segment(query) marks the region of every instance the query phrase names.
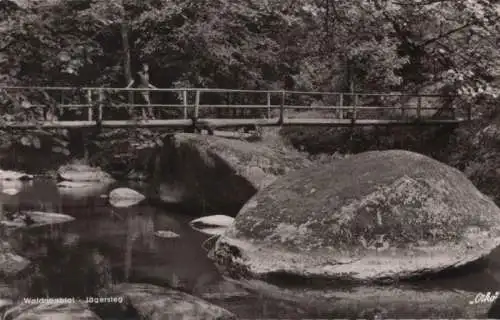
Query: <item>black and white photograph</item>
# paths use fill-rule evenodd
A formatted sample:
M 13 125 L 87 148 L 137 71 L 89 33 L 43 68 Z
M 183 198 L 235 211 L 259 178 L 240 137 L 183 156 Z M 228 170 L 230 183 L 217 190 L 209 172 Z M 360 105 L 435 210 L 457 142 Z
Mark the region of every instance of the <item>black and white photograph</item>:
M 500 0 L 0 0 L 0 320 L 177 320 L 308 319 L 500 319 L 500 57 Z

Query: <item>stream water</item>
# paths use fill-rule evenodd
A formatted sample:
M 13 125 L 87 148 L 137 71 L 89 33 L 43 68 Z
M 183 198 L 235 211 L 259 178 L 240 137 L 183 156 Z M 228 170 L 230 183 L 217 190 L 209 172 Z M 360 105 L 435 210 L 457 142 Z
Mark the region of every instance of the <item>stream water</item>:
M 219 285 L 223 280 L 201 246 L 206 236 L 190 228 L 187 222 L 194 217 L 166 211 L 145 202 L 133 207 L 119 209 L 111 207 L 106 199 L 101 196 L 112 188 L 128 184 L 119 184 L 88 190 L 84 193 L 73 190 L 59 190 L 53 180 L 36 180 L 31 182 L 23 183 L 21 192 L 13 196 L 2 194 L 0 198 L 0 207 L 2 211 L 21 209 L 63 213 L 73 216 L 76 220 L 59 226 L 38 228 L 16 232 L 9 237 L 18 253 L 33 261 L 28 273 L 7 284 L 15 287 L 20 297 L 86 297 L 98 295 L 98 290 L 112 282 L 139 282 L 181 288 L 196 295 L 208 288 L 225 288 Z M 233 312 L 242 318 L 303 318 L 336 316 L 319 309 L 317 304 L 307 310 L 284 300 L 265 298 L 255 294 L 224 299 L 218 298 L 213 302 Z M 495 264 L 488 269 L 470 273 L 465 276 L 428 282 L 420 287 L 467 290 L 473 293 L 496 290 L 500 286 L 495 275 Z M 169 230 L 179 234 L 179 238 L 162 238 L 155 235 L 156 230 Z M 135 190 L 146 192 L 148 185 L 132 185 Z
M 194 217 L 171 212 L 152 206 L 146 201 L 136 206 L 127 208 L 112 208 L 107 199 L 101 196 L 116 187 L 132 187 L 139 192 L 146 192 L 148 185 L 136 185 L 118 184 L 87 190 L 58 189 L 55 182 L 50 180 L 37 180 L 22 183 L 20 192 L 14 196 L 0 194 L 0 207 L 2 211 L 21 209 L 63 213 L 73 216 L 77 220 L 58 226 L 37 228 L 17 231 L 8 236 L 17 253 L 33 261 L 29 271 L 7 285 L 14 286 L 20 297 L 38 298 L 45 297 L 72 297 L 83 298 L 98 295 L 99 290 L 111 282 L 138 282 L 178 288 L 195 294 L 205 292 L 209 287 L 211 292 L 216 294 L 222 279 L 201 245 L 208 237 L 190 228 L 188 222 Z M 217 304 L 246 318 L 279 317 L 298 317 L 292 304 L 263 298 L 257 295 L 224 299 L 217 298 Z M 162 238 L 155 235 L 156 230 L 169 230 L 179 234 L 179 238 Z

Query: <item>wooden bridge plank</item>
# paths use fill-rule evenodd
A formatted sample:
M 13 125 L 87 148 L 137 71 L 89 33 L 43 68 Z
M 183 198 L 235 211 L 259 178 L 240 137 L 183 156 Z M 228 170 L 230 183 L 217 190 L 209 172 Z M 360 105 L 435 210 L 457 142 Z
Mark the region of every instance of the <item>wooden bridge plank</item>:
M 359 126 L 386 125 L 425 125 L 456 124 L 466 122 L 466 119 L 427 119 L 419 121 L 413 120 L 381 120 L 361 119 L 353 121 L 350 119 L 327 119 L 323 118 L 319 119 L 290 119 L 284 118 L 282 126 L 350 126 L 354 125 Z M 143 120 L 139 121 L 131 120 L 110 120 L 102 121 L 101 127 L 112 128 L 141 127 L 158 127 L 183 128 L 192 126 L 192 119 L 169 119 L 167 120 Z M 11 122 L 3 123 L 3 127 L 18 129 L 25 129 L 44 128 L 48 129 L 69 128 L 88 128 L 97 126 L 97 121 L 46 121 L 37 123 L 33 122 L 29 123 Z M 198 119 L 199 124 L 207 124 L 216 128 L 248 126 L 278 126 L 279 117 L 270 119 Z
M 456 124 L 464 121 L 465 120 L 448 119 L 444 119 L 440 120 L 436 119 L 424 119 L 419 121 L 415 120 L 411 120 L 399 119 L 395 120 L 385 119 L 379 119 L 375 120 L 369 119 L 358 119 L 354 121 L 351 119 L 323 119 L 325 118 L 317 119 L 312 118 L 308 119 L 299 119 L 301 118 L 289 119 L 285 118 L 283 122 L 283 126 L 296 126 L 300 125 L 305 126 L 323 126 L 327 125 L 336 126 L 350 126 L 354 125 L 359 126 L 388 125 L 427 125 L 450 124 Z
M 215 127 L 229 127 L 248 126 L 252 125 L 265 126 L 274 126 L 278 125 L 279 118 L 262 119 L 263 118 L 245 119 L 227 119 L 207 118 L 197 120 L 200 123 L 206 123 Z
M 140 121 L 134 120 L 105 120 L 101 122 L 101 127 L 112 128 L 137 127 L 164 127 L 181 128 L 188 127 L 192 126 L 192 119 L 167 119 L 163 120 L 161 119 L 159 120 L 138 120 Z
M 16 129 L 27 129 L 44 128 L 48 129 L 77 128 L 86 128 L 95 127 L 98 123 L 95 121 L 40 121 L 38 122 L 3 122 L 0 127 L 4 127 Z

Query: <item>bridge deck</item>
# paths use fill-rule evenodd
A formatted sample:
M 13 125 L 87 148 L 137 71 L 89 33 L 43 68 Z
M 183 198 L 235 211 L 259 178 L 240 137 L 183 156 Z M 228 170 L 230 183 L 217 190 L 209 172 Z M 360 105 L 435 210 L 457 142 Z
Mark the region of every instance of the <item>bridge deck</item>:
M 383 94 L 367 93 L 275 91 L 211 89 L 151 89 L 40 87 L 0 87 L 0 106 L 4 106 L 4 116 L 10 110 L 26 112 L 32 116 L 32 121 L 13 120 L 0 122 L 0 126 L 20 129 L 41 128 L 76 128 L 101 126 L 107 128 L 146 127 L 186 128 L 193 125 L 193 119 L 216 128 L 250 126 L 359 126 L 388 125 L 428 125 L 455 124 L 471 120 L 472 116 L 470 106 L 463 105 L 454 97 L 449 96 L 388 93 Z M 137 112 L 146 108 L 152 108 L 161 114 L 156 120 L 130 120 L 131 111 Z M 142 97 L 135 94 L 147 90 L 154 104 L 134 103 Z M 58 114 L 58 120 L 48 118 L 47 111 Z
M 284 119 L 282 125 L 279 124 L 278 119 L 261 121 L 263 119 L 199 119 L 197 122 L 206 124 L 212 127 L 219 128 L 230 128 L 256 125 L 261 127 L 278 126 L 336 126 L 340 127 L 353 126 L 373 126 L 377 125 L 381 126 L 396 125 L 426 125 L 457 124 L 468 121 L 464 119 L 445 119 L 439 120 L 434 119 L 412 120 L 377 120 L 363 119 L 359 120 L 339 119 Z M 191 127 L 193 123 L 189 118 L 188 120 L 144 120 L 140 121 L 126 120 L 117 120 L 103 121 L 99 124 L 95 121 L 54 121 L 24 122 L 7 122 L 0 125 L 0 128 L 4 127 L 19 129 L 27 129 L 42 128 L 51 129 L 74 128 L 89 128 L 99 126 L 105 128 L 125 128 L 130 127 L 153 128 L 169 127 L 172 128 L 182 128 Z

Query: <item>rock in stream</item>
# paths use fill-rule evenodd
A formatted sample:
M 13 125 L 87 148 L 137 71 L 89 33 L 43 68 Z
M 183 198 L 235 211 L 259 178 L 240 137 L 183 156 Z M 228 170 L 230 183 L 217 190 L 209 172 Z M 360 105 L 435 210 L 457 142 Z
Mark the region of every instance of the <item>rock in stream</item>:
M 500 209 L 488 198 L 478 191 L 470 181 L 458 170 L 425 156 L 407 151 L 392 150 L 363 153 L 327 164 L 298 170 L 278 179 L 249 200 L 236 217 L 235 222 L 217 242 L 212 256 L 231 276 L 266 279 L 277 273 L 308 278 L 362 282 L 395 281 L 466 265 L 486 256 L 500 244 Z
M 114 180 L 111 175 L 103 171 L 99 168 L 95 168 L 87 165 L 79 164 L 73 164 L 69 165 L 64 165 L 60 167 L 57 171 L 58 177 L 63 180 L 77 182 L 96 182 L 100 183 L 109 182 L 113 182 Z
M 209 208 L 218 213 L 229 215 L 233 215 L 242 207 L 244 203 L 258 191 L 271 183 L 278 177 L 290 171 L 310 165 L 309 161 L 296 152 L 280 150 L 263 144 L 211 136 L 181 133 L 170 136 L 165 141 L 161 158 L 161 167 L 156 175 L 161 177 L 161 183 L 160 198 L 166 201 L 172 200 L 200 208 Z

